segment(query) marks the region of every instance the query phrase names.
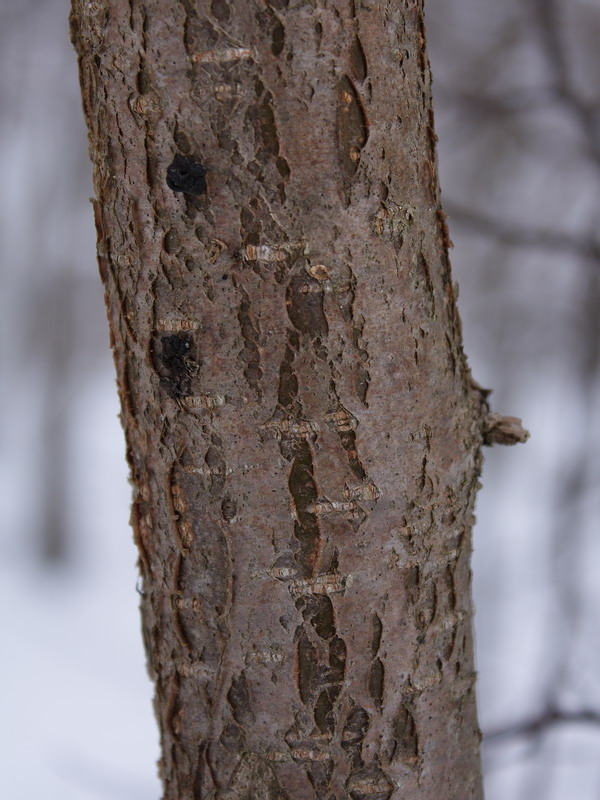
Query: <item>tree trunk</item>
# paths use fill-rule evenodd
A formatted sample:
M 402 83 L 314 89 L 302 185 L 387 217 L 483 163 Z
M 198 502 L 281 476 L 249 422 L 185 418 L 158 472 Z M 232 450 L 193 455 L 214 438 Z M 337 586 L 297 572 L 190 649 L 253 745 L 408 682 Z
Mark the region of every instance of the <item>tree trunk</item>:
M 429 67 L 425 47 L 422 0 L 73 0 L 72 22 L 94 166 L 99 265 L 104 284 L 134 491 L 133 522 L 143 578 L 143 627 L 162 740 L 161 772 L 166 800 L 251 799 L 474 800 L 481 797 L 478 729 L 475 710 L 470 583 L 470 533 L 487 409 L 483 393 L 472 383 L 463 353 L 447 252 L 448 240 L 437 182 Z

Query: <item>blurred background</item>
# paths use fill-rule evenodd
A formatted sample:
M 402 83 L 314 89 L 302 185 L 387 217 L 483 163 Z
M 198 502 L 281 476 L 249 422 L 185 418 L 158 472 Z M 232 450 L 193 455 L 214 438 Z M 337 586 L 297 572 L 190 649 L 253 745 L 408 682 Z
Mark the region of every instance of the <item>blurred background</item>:
M 427 0 L 428 38 L 433 69 L 442 189 L 453 242 L 453 270 L 459 284 L 465 343 L 476 380 L 491 389 L 494 411 L 522 417 L 532 436 L 526 447 L 488 449 L 477 513 L 474 566 L 480 715 L 483 730 L 487 800 L 596 800 L 600 795 L 600 577 L 599 474 L 600 268 L 600 0 Z M 128 523 L 129 490 L 101 290 L 95 263 L 90 174 L 74 56 L 67 35 L 68 0 L 0 0 L 0 320 L 1 350 L 0 477 L 3 507 L 0 546 L 0 628 L 3 640 L 0 690 L 0 795 L 16 800 L 159 800 L 160 790 L 155 773 L 158 745 L 137 614 L 135 552 Z

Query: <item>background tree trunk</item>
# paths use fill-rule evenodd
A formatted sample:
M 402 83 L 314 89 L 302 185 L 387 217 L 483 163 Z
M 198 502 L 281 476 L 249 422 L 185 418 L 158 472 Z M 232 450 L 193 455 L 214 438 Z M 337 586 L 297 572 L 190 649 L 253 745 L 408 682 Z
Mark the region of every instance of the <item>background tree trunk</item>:
M 471 630 L 470 531 L 487 407 L 465 364 L 447 254 L 448 239 L 437 186 L 432 109 L 421 0 L 356 1 L 162 0 L 73 0 L 72 24 L 94 165 L 99 262 L 106 298 L 134 488 L 133 520 L 143 579 L 143 625 L 162 738 L 165 800 L 309 798 L 480 799 L 481 795 Z

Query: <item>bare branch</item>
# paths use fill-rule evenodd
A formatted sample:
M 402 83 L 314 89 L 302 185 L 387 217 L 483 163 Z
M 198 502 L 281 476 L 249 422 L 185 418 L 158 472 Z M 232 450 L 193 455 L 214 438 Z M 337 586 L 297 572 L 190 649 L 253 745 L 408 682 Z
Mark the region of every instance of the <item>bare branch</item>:
M 600 712 L 592 709 L 582 709 L 578 711 L 570 711 L 553 708 L 548 708 L 537 716 L 533 717 L 528 720 L 494 729 L 484 734 L 483 738 L 486 743 L 496 742 L 503 739 L 522 737 L 538 737 L 545 734 L 551 727 L 562 724 L 579 724 L 600 725 Z
M 487 237 L 509 246 L 516 247 L 540 249 L 567 253 L 600 262 L 600 243 L 592 239 L 548 230 L 519 228 L 475 211 L 446 202 L 444 207 L 451 222 L 463 227 L 472 233 Z
M 598 106 L 588 104 L 580 97 L 572 83 L 566 50 L 561 34 L 561 20 L 557 0 L 533 0 L 541 43 L 553 81 L 555 93 L 578 123 L 586 139 L 589 156 L 593 159 L 597 166 L 600 167 L 600 143 L 598 133 Z

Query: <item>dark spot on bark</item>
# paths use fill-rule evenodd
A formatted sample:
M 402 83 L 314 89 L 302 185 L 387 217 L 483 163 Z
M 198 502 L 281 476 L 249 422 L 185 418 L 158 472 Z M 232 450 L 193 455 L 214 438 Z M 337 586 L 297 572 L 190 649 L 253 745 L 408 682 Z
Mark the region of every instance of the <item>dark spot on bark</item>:
M 272 94 L 268 92 L 258 109 L 257 120 L 258 127 L 263 146 L 266 152 L 271 156 L 278 156 L 279 152 L 279 141 L 276 123 L 272 106 Z
M 251 701 L 248 683 L 244 671 L 237 678 L 233 678 L 227 697 L 228 702 L 230 706 L 235 720 L 243 727 L 254 723 L 255 719 L 251 706 Z
M 206 178 L 207 170 L 197 159 L 190 157 L 177 154 L 167 170 L 166 181 L 168 186 L 172 191 L 195 195 L 203 195 L 206 191 Z
M 362 44 L 358 36 L 355 36 L 350 51 L 350 57 L 353 73 L 357 80 L 361 83 L 367 78 L 367 63 Z
M 260 385 L 263 375 L 259 347 L 260 333 L 258 321 L 252 313 L 249 295 L 242 289 L 242 298 L 237 316 L 244 345 L 239 357 L 245 365 L 244 376 L 249 386 L 256 394 L 259 399 L 263 396 Z
M 199 747 L 197 760 L 193 778 L 192 791 L 193 800 L 201 800 L 205 793 L 204 790 L 205 776 L 208 770 L 206 762 L 206 753 L 208 746 L 208 742 L 203 742 Z
M 453 612 L 456 608 L 457 602 L 454 572 L 452 568 L 448 565 L 446 568 L 444 575 L 444 581 L 448 595 L 448 603 L 449 607 Z
M 243 752 L 245 745 L 245 737 L 242 729 L 239 725 L 232 723 L 225 726 L 220 738 L 220 743 L 228 750 L 235 753 L 239 753 Z
M 449 661 L 452 657 L 456 640 L 457 630 L 456 624 L 441 633 L 438 640 L 438 649 L 441 654 L 444 661 Z
M 275 18 L 273 24 L 271 35 L 271 48 L 272 52 L 276 57 L 280 55 L 284 47 L 285 41 L 285 31 L 284 27 L 279 20 Z
M 351 774 L 346 783 L 346 790 L 352 800 L 388 800 L 391 796 L 394 786 L 384 773 L 380 769 L 374 768 L 360 770 Z
M 355 706 L 350 711 L 348 715 L 343 729 L 341 745 L 349 760 L 353 770 L 357 770 L 363 767 L 364 763 L 362 757 L 362 743 L 368 730 L 369 724 L 369 717 L 367 711 L 363 708 L 359 706 Z
M 311 784 L 315 792 L 315 796 L 318 798 L 332 797 L 328 792 L 329 786 L 333 772 L 333 761 L 330 759 L 326 761 L 308 763 L 307 774 Z
M 219 445 L 215 446 L 211 445 L 208 450 L 205 456 L 205 462 L 210 470 L 210 480 L 209 491 L 212 497 L 217 497 L 222 490 L 226 480 L 226 463 L 222 453 L 219 449 Z
M 320 540 L 320 530 L 316 515 L 309 510 L 310 506 L 318 500 L 318 491 L 314 476 L 314 470 L 311 450 L 307 442 L 301 442 L 298 446 L 292 465 L 288 482 L 289 490 L 293 501 L 296 518 L 294 529 L 294 534 L 300 545 L 300 549 L 297 558 L 299 568 L 303 577 L 307 578 L 311 576 L 318 553 Z
M 382 624 L 381 620 L 377 614 L 373 614 L 373 635 L 371 645 L 371 651 L 374 658 L 377 654 L 381 643 L 382 631 Z
M 213 15 L 218 21 L 222 23 L 227 22 L 230 18 L 230 9 L 228 3 L 224 0 L 212 0 L 211 5 L 211 11 Z
M 140 95 L 144 95 L 147 94 L 151 87 L 151 82 L 147 73 L 145 70 L 142 69 L 137 73 L 136 82 L 137 89 Z
M 191 391 L 192 377 L 198 372 L 199 366 L 195 357 L 195 349 L 193 335 L 187 331 L 160 337 L 158 351 L 154 353 L 154 365 L 160 377 L 160 383 L 170 396 L 176 399 L 190 395 Z
M 146 159 L 146 175 L 149 186 L 153 187 L 156 182 L 156 176 L 157 172 L 156 167 L 156 162 L 154 158 L 147 152 Z
M 276 160 L 276 167 L 279 173 L 286 182 L 290 175 L 290 169 L 288 161 L 283 157 L 279 156 Z
M 180 127 L 176 122 L 176 124 L 174 135 L 174 141 L 177 147 L 181 154 L 185 156 L 190 156 L 192 152 L 192 145 L 188 137 Z
M 430 306 L 430 314 L 433 318 L 435 314 L 435 292 L 430 269 L 428 262 L 423 253 L 420 251 L 417 257 L 418 277 L 418 282 L 421 283 L 421 280 L 425 284 L 425 288 Z
M 316 649 L 312 644 L 305 631 L 302 629 L 297 646 L 297 660 L 298 688 L 301 700 L 307 706 L 311 701 L 314 687 L 318 685 L 319 679 L 319 668 Z
M 338 145 L 343 174 L 346 182 L 350 181 L 357 172 L 361 152 L 365 145 L 369 136 L 367 118 L 357 91 L 349 77 L 344 76 L 338 85 L 338 106 L 337 123 Z
M 346 660 L 347 653 L 344 641 L 338 635 L 330 642 L 329 649 L 329 682 L 335 689 L 335 695 L 337 698 L 345 676 Z
M 356 377 L 356 387 L 358 396 L 362 404 L 366 407 L 368 407 L 367 396 L 370 383 L 370 374 L 368 370 L 360 364 L 357 368 Z
M 320 48 L 320 44 L 322 39 L 323 31 L 323 27 L 321 23 L 317 22 L 314 27 L 315 36 L 317 41 L 317 48 Z
M 293 366 L 295 356 L 295 352 L 289 344 L 287 344 L 283 360 L 280 367 L 278 390 L 278 403 L 284 407 L 290 407 L 298 395 L 298 379 L 294 371 Z
M 225 791 L 218 796 L 228 800 L 288 800 L 288 797 L 279 784 L 277 778 L 269 764 L 256 753 L 244 753 L 241 757 Z M 201 800 L 200 796 L 193 800 Z M 202 800 L 208 795 L 202 795 Z
M 325 336 L 328 332 L 328 326 L 323 307 L 323 288 L 317 280 L 311 278 L 304 273 L 297 273 L 291 277 L 288 287 L 286 300 L 289 319 L 296 329 L 302 333 L 308 334 L 313 339 L 319 336 Z
M 334 730 L 335 720 L 333 712 L 333 702 L 328 690 L 322 690 L 318 696 L 314 711 L 314 720 L 321 733 L 328 734 L 333 734 Z
M 235 501 L 227 495 L 223 500 L 221 504 L 221 511 L 223 519 L 228 522 L 235 518 L 237 511 L 237 505 Z
M 411 604 L 416 604 L 419 595 L 420 573 L 420 568 L 416 565 L 406 570 L 405 575 L 405 585 Z
M 382 661 L 378 658 L 372 663 L 369 675 L 369 692 L 374 701 L 377 708 L 381 708 L 383 700 L 384 680 L 384 667 Z
M 416 762 L 418 758 L 418 739 L 414 717 L 411 709 L 407 704 L 400 708 L 394 723 L 394 734 L 395 746 L 393 756 L 395 758 L 399 758 L 403 761 L 410 764 Z
M 346 749 L 354 745 L 360 744 L 363 740 L 367 732 L 369 725 L 369 717 L 367 712 L 363 707 L 356 706 L 350 710 L 345 723 L 342 735 L 342 747 Z
M 179 248 L 180 244 L 178 234 L 174 229 L 170 229 L 164 237 L 163 242 L 163 247 L 166 253 L 170 255 L 177 252 Z
M 176 333 L 171 336 L 164 336 L 160 339 L 162 346 L 162 363 L 170 370 L 176 370 L 181 369 L 184 359 L 188 357 L 192 347 L 192 339 L 189 333 Z
M 336 635 L 333 606 L 330 598 L 325 595 L 313 595 L 305 598 L 306 603 L 304 611 L 304 617 L 312 626 L 319 637 L 327 641 L 331 640 Z
M 434 620 L 437 608 L 437 591 L 435 583 L 431 580 L 425 582 L 421 590 L 421 600 L 416 615 L 416 624 L 418 629 L 423 633 L 431 624 Z

